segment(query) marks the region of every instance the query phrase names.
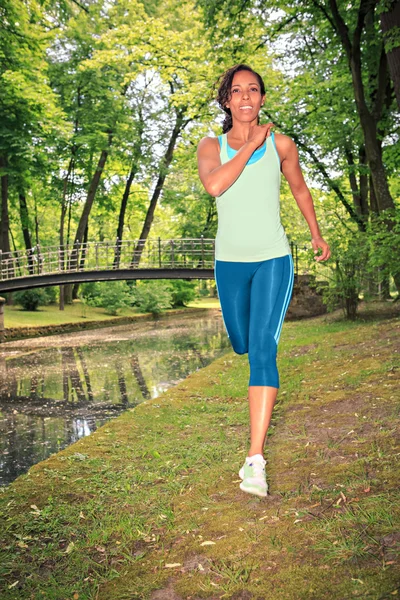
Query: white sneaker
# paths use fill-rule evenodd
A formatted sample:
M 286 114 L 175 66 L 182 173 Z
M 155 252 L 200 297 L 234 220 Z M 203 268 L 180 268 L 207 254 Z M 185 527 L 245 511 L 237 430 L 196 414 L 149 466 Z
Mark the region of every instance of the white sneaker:
M 245 463 L 239 471 L 239 475 L 243 481 L 240 484 L 240 490 L 263 497 L 267 496 L 268 488 L 266 481 L 266 477 L 265 468 L 266 462 L 261 454 L 257 454 L 250 457 L 246 457 Z

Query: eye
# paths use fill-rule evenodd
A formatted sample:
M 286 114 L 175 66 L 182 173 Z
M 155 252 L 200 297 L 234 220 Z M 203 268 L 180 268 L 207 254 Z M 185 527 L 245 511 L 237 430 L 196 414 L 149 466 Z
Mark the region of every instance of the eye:
M 233 90 L 232 89 L 232 93 L 239 91 L 237 88 Z
M 256 91 L 257 93 L 258 89 L 259 88 L 254 87 L 250 89 L 253 91 Z

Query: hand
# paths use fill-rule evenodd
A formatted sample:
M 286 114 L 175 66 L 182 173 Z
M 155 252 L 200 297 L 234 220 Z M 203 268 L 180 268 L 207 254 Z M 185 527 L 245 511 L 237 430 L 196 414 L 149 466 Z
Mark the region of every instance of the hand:
M 256 125 L 251 128 L 249 133 L 248 142 L 254 142 L 257 148 L 263 144 L 266 138 L 270 135 L 270 129 L 275 126 L 271 121 L 270 123 L 261 125 Z
M 318 247 L 322 249 L 322 253 L 320 256 L 316 256 L 314 257 L 316 261 L 323 261 L 328 259 L 331 255 L 330 248 L 326 241 L 320 236 L 316 236 L 318 237 L 313 237 L 311 240 L 312 245 L 315 255 L 318 251 Z

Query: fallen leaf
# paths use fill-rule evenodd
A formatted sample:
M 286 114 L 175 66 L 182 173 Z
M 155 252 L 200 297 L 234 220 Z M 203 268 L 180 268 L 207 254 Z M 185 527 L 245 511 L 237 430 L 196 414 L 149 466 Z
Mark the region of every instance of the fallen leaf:
M 64 553 L 67 554 L 68 554 L 73 550 L 75 545 L 74 546 L 74 542 L 70 542 L 68 545 L 68 546 Z
M 8 586 L 8 589 L 11 589 L 16 586 L 19 582 L 19 580 L 16 581 L 12 584 Z
M 215 542 L 213 541 L 205 541 L 200 544 L 202 546 L 211 545 L 215 545 Z

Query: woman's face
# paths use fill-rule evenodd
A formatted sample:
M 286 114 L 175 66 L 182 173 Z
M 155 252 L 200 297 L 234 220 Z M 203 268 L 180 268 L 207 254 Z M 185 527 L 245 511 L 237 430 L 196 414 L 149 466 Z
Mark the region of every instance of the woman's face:
M 251 122 L 257 119 L 260 108 L 264 104 L 265 96 L 261 95 L 260 85 L 257 78 L 252 72 L 243 70 L 235 73 L 232 81 L 230 93 L 230 99 L 225 106 L 231 110 L 232 118 L 244 122 Z

